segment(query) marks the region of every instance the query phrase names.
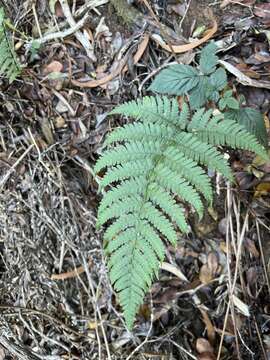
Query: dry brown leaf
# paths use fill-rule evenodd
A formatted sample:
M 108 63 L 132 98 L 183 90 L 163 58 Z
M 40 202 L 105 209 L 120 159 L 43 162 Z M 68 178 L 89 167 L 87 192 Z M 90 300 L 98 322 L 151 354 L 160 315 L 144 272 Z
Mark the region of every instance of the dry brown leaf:
M 257 185 L 255 189 L 254 198 L 258 198 L 264 196 L 266 196 L 270 194 L 270 182 L 261 182 L 261 183 Z
M 202 284 L 207 284 L 211 282 L 213 278 L 212 275 L 211 271 L 208 266 L 209 265 L 205 264 L 201 267 L 199 275 L 199 278 Z
M 44 70 L 44 74 L 47 74 L 45 75 L 55 72 L 61 72 L 63 69 L 63 64 L 58 61 L 52 61 L 51 63 L 45 66 Z
M 210 39 L 217 32 L 218 28 L 218 27 L 217 23 L 215 19 L 213 19 L 213 25 L 211 29 L 207 30 L 206 34 L 200 39 L 199 40 L 195 40 L 188 44 L 180 45 L 169 45 L 165 43 L 163 39 L 158 35 L 156 34 L 152 34 L 151 36 L 161 47 L 169 52 L 172 52 L 177 54 L 186 52 L 191 50 L 201 45 Z
M 260 256 L 260 254 L 256 247 L 255 243 L 252 239 L 248 238 L 246 238 L 244 244 L 245 246 L 248 250 L 255 258 L 259 258 Z
M 54 138 L 51 127 L 49 120 L 45 117 L 40 121 L 40 123 L 42 132 L 48 144 L 50 144 L 50 145 L 54 143 Z
M 207 339 L 203 338 L 198 338 L 196 342 L 196 349 L 199 354 L 206 353 L 204 352 L 212 353 L 214 352 L 213 348 Z
M 207 264 L 213 276 L 215 276 L 217 274 L 219 267 L 219 261 L 218 254 L 215 252 L 210 252 L 208 255 L 207 260 Z
M 207 336 L 210 343 L 213 344 L 215 340 L 215 329 L 207 312 L 200 308 L 199 307 L 201 314 L 202 314 L 204 323 L 206 327 L 207 332 Z

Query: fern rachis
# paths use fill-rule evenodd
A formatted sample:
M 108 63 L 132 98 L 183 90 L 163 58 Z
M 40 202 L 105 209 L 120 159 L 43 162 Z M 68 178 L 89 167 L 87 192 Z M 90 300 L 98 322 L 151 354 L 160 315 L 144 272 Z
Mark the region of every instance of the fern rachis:
M 140 100 L 129 102 L 118 107 L 112 112 L 130 116 L 138 120 L 134 123 L 128 124 L 112 132 L 105 141 L 107 149 L 96 163 L 95 171 L 107 170 L 101 182 L 101 188 L 105 190 L 98 212 L 98 226 L 109 224 L 104 235 L 105 246 L 109 259 L 110 278 L 119 296 L 128 327 L 131 328 L 138 308 L 158 271 L 160 262 L 164 259 L 164 239 L 175 245 L 178 237 L 178 231 L 187 232 L 188 227 L 181 202 L 188 203 L 201 216 L 203 212 L 202 195 L 208 202 L 212 201 L 211 183 L 202 165 L 218 171 L 231 181 L 232 175 L 230 168 L 217 146 L 229 145 L 234 148 L 238 147 L 252 151 L 265 157 L 266 152 L 253 135 L 249 134 L 243 127 L 231 120 L 213 116 L 212 111 L 198 110 L 190 121 L 188 105 L 184 104 L 182 112 L 179 112 L 176 100 L 165 97 L 146 97 Z

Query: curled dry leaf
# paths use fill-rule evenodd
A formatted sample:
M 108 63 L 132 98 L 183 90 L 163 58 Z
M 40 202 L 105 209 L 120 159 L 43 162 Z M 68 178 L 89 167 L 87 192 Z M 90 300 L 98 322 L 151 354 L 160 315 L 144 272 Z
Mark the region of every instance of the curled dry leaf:
M 156 34 L 152 34 L 151 37 L 164 49 L 169 52 L 172 52 L 177 54 L 179 53 L 183 53 L 191 50 L 201 45 L 210 39 L 217 32 L 218 28 L 218 27 L 217 23 L 215 19 L 213 19 L 213 24 L 211 29 L 207 30 L 206 34 L 200 39 L 190 42 L 192 43 L 181 45 L 170 45 L 166 44 L 162 38 L 158 35 Z

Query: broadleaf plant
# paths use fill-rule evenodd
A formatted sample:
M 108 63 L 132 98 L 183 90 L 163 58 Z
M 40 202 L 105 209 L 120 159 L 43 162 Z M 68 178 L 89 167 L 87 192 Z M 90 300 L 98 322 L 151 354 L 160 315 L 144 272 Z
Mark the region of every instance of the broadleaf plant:
M 254 135 L 249 133 L 244 127 L 232 119 L 225 118 L 222 113 L 217 114 L 211 109 L 201 108 L 191 112 L 189 104 L 183 101 L 180 111 L 177 99 L 164 96 L 151 96 L 122 104 L 115 108 L 110 114 L 120 114 L 137 120 L 114 130 L 108 135 L 104 144 L 105 149 L 95 165 L 95 173 L 104 174 L 100 181 L 100 188 L 104 195 L 99 206 L 97 227 L 106 226 L 104 237 L 104 245 L 107 256 L 110 279 L 118 295 L 128 328 L 132 328 L 138 310 L 155 277 L 158 275 L 159 267 L 165 256 L 165 241 L 175 245 L 179 237 L 179 232 L 187 233 L 189 229 L 185 208 L 193 209 L 201 219 L 205 204 L 213 201 L 212 185 L 206 170 L 210 169 L 223 175 L 228 181 L 233 181 L 233 175 L 230 167 L 222 152 L 222 147 L 249 150 L 266 159 L 268 158 L 266 150 L 258 141 Z M 189 89 L 193 80 L 186 77 L 186 83 L 180 79 L 182 89 Z M 170 72 L 171 82 L 166 83 L 177 87 L 177 82 L 173 81 L 173 72 Z M 208 72 L 212 71 L 213 61 L 212 65 L 203 67 Z M 185 74 L 193 75 L 189 67 Z M 178 77 L 179 71 L 175 71 L 174 75 Z M 170 87 L 170 92 L 175 91 Z
M 218 65 L 217 47 L 214 42 L 210 42 L 201 52 L 198 69 L 189 65 L 179 64 L 172 65 L 162 70 L 151 85 L 149 89 L 160 94 L 166 94 L 179 96 L 184 95 L 188 96 L 191 109 L 195 110 L 212 102 L 222 111 L 226 110 L 223 114 L 229 118 L 236 121 L 257 137 L 263 146 L 267 145 L 265 124 L 259 111 L 248 107 L 244 107 L 241 100 L 238 101 L 233 95 L 232 90 L 228 89 L 227 78 L 226 72 L 224 68 Z

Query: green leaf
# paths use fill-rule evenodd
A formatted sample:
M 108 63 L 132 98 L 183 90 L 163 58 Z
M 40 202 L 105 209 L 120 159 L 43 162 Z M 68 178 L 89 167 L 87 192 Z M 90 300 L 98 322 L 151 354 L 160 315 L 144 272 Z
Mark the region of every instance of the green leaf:
M 238 110 L 239 108 L 239 102 L 235 99 L 236 98 L 230 97 L 226 99 L 226 103 L 227 107 L 231 109 Z
M 199 64 L 201 72 L 206 75 L 210 74 L 214 71 L 215 71 L 216 66 L 218 63 L 218 58 L 215 54 L 217 50 L 217 47 L 215 43 L 213 42 L 212 42 L 202 49 Z
M 226 108 L 227 104 L 226 98 L 221 98 L 218 104 L 219 105 L 219 109 L 222 111 L 223 110 Z
M 223 96 L 225 98 L 227 98 L 232 97 L 233 91 L 232 90 L 229 90 L 225 91 L 225 92 Z
M 215 72 L 211 74 L 210 78 L 210 82 L 212 85 L 214 89 L 214 91 L 220 91 L 224 89 L 227 84 L 227 78 L 226 71 L 222 68 L 220 68 L 215 71 Z
M 189 65 L 177 64 L 169 67 L 161 71 L 157 76 L 149 88 L 151 90 L 160 93 L 164 94 L 177 95 L 182 95 L 188 92 L 197 86 L 199 82 L 199 75 L 198 71 L 194 68 Z
M 191 109 L 197 109 L 203 106 L 207 101 L 210 97 L 210 96 L 213 92 L 213 88 L 209 81 L 209 78 L 205 76 L 200 76 L 198 85 L 195 89 L 191 91 L 189 99 L 190 103 Z
M 245 108 L 241 108 L 238 110 L 234 110 L 232 109 L 224 113 L 225 118 L 237 121 L 239 124 L 244 126 L 248 132 L 254 135 L 263 146 L 267 147 L 268 143 L 268 138 L 266 129 L 263 117 L 261 113 L 257 110 L 252 108 L 247 107 Z

